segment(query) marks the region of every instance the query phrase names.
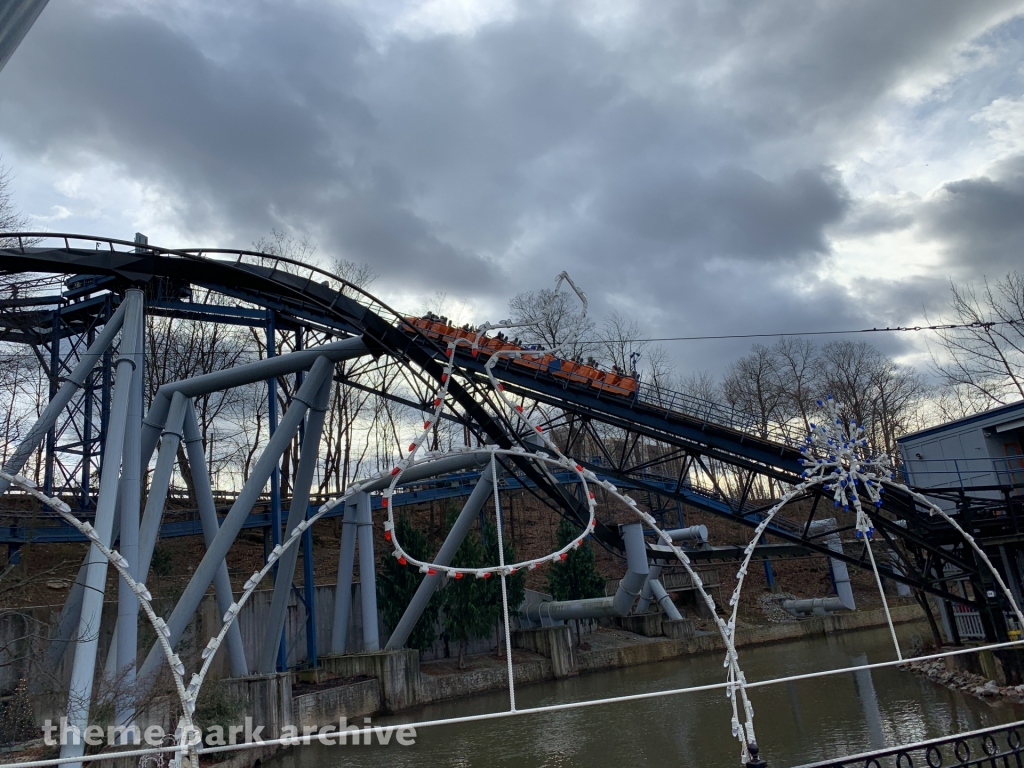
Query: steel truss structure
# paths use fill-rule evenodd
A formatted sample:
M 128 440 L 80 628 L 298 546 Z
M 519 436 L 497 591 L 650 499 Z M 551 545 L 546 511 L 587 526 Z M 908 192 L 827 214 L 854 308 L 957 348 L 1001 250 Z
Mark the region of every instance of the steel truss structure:
M 0 340 L 22 343 L 41 357 L 50 380 L 49 405 L 3 470 L 14 475 L 42 447 L 44 492 L 65 499 L 108 547 L 115 542 L 141 583 L 148 572 L 156 539 L 172 530 L 162 519 L 175 457 L 183 449 L 196 484 L 197 511 L 181 534 L 202 533 L 208 550 L 166 623 L 171 645 L 178 640 L 211 583 L 222 612 L 234 604 L 224 558 L 243 527 L 269 528 L 268 551 L 277 553 L 285 533 L 311 515 L 310 485 L 317 462 L 327 397 L 333 385 L 360 387 L 338 364 L 357 360 L 361 371 L 390 365 L 401 375 L 402 390 L 373 393 L 421 410 L 444 374 L 445 346 L 374 296 L 318 268 L 248 251 L 163 249 L 141 242 L 28 232 L 14 238 L 38 244 L 0 250 L 0 271 L 63 277 L 61 292 L 0 301 Z M 678 514 L 679 505 L 696 508 L 753 530 L 772 504 L 756 498 L 755 483 L 797 485 L 801 478 L 800 451 L 783 429 L 764 435 L 737 413 L 644 385 L 627 397 L 612 395 L 506 361 L 493 370 L 507 392 L 533 411 L 587 470 L 648 495 L 652 509 Z M 872 523 L 894 556 L 878 567 L 885 577 L 913 588 L 927 611 L 926 594 L 979 610 L 989 640 L 1005 639 L 1004 598 L 992 586 L 992 576 L 957 533 L 907 494 L 892 493 L 883 509 L 870 511 Z M 222 515 L 211 489 L 193 399 L 218 390 L 267 380 L 271 435 L 248 479 Z M 179 381 L 161 382 L 144 414 L 144 314 L 247 326 L 262 332 L 268 350 L 264 359 Z M 455 419 L 480 444 L 531 452 L 538 447 L 496 408 L 481 358 L 459 348 L 448 389 Z M 961 522 L 1000 564 L 1024 541 L 1021 503 L 1011 486 L 955 493 Z M 870 570 L 865 553 L 837 552 L 825 541 L 830 534 L 852 531 L 854 522 L 824 531 L 816 522 L 832 514 L 819 489 L 806 494 L 806 519 L 775 518 L 767 530 L 775 541 L 756 549 L 758 558 L 819 554 Z M 259 659 L 245 659 L 236 625 L 226 640 L 233 674 L 272 673 L 284 665 L 281 628 L 299 552 L 292 546 L 277 561 L 271 618 Z M 93 546 L 75 581 L 52 653 L 61 653 L 73 636 L 86 637 L 98 618 L 107 564 Z M 429 493 L 431 476 L 461 471 L 458 493 L 468 499 L 446 547 L 453 552 L 488 496 L 493 477 L 472 450 L 423 476 L 402 477 L 411 494 Z M 506 486 L 526 489 L 558 512 L 582 523 L 589 511 L 568 480 L 512 454 L 501 462 Z M 355 550 L 372 551 L 372 511 L 384 480 L 335 513 L 344 518 L 338 582 L 351 584 Z M 108 657 L 107 670 L 136 672 L 138 603 L 131 590 L 121 589 L 115 645 Z M 86 723 L 97 652 L 95 641 L 76 643 L 68 721 Z M 73 539 L 79 532 L 66 525 L 27 526 L 23 507 L 3 508 L 0 532 L 13 554 L 23 541 Z M 278 462 L 298 434 L 300 447 L 290 504 L 282 504 Z M 430 595 L 418 596 L 386 647 L 401 647 Z M 310 664 L 317 658 L 312 571 L 305 578 Z M 741 560 L 743 548 L 708 546 L 692 553 L 693 560 Z M 624 554 L 625 544 L 618 528 L 598 524 L 593 535 L 605 548 Z M 336 604 L 332 651 L 345 652 L 348 604 Z M 277 414 L 276 380 L 292 374 L 297 384 L 283 413 Z M 140 680 L 154 674 L 163 660 L 155 647 L 137 671 Z M 203 303 L 192 300 L 196 287 L 238 303 Z M 144 506 L 140 503 L 142 471 L 157 456 Z M 376 650 L 382 644 L 368 621 L 362 647 Z M 373 584 L 373 558 L 360 558 L 362 572 L 362 584 Z M 363 615 L 376 615 L 376 595 L 363 589 Z M 312 533 L 304 530 L 304 567 L 312 568 Z M 971 580 L 972 597 L 950 588 L 953 579 Z M 1005 579 L 1020 594 L 1016 569 L 1006 567 Z M 130 702 L 117 713 L 120 723 L 132 720 Z M 351 590 L 338 588 L 338 601 L 348 600 Z M 649 549 L 650 560 L 663 560 L 664 553 Z M 284 334 L 292 349 L 279 355 Z

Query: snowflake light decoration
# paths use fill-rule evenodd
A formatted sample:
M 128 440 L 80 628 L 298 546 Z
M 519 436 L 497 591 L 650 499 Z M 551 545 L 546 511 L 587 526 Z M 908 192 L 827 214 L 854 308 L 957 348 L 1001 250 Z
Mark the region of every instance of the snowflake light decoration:
M 895 479 L 889 454 L 871 457 L 863 426 L 853 421 L 845 422 L 839 413 L 839 406 L 831 394 L 825 400 L 817 400 L 817 405 L 825 409 L 829 424 L 810 423 L 810 433 L 800 451 L 806 456 L 800 462 L 806 467 L 802 475 L 811 481 L 821 483 L 824 490 L 832 492 L 834 506 L 849 512 L 852 506 L 856 514 L 856 534 L 858 538 L 865 534 L 869 539 L 875 530 L 862 506 L 862 494 L 878 509 L 882 506 L 884 489 L 881 483 Z

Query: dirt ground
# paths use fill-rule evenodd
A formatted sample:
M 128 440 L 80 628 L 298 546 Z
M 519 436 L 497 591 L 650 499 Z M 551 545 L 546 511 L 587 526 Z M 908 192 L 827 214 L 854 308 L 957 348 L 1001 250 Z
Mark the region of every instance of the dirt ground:
M 83 543 L 26 545 L 21 551 L 21 562 L 0 584 L 0 603 L 4 608 L 62 604 L 87 549 Z M 526 491 L 504 493 L 502 501 L 507 535 L 519 559 L 540 556 L 555 549 L 559 515 L 541 504 Z M 147 585 L 156 597 L 174 598 L 181 593 L 206 550 L 200 536 L 162 539 L 158 543 Z M 802 558 L 778 559 L 772 562 L 777 588 L 798 597 L 824 597 L 833 594 L 827 558 L 817 556 Z M 264 563 L 264 533 L 261 528 L 242 530 L 226 561 L 236 590 Z M 315 583 L 326 584 L 335 582 L 341 523 L 338 517 L 319 522 L 313 529 Z M 402 507 L 397 514 L 408 516 L 437 548 L 446 534 L 445 521 L 451 506 L 461 504 L 459 499 Z M 693 508 L 682 507 L 685 525 L 706 524 L 711 544 L 746 546 L 752 530 Z M 740 606 L 740 619 L 748 623 L 760 623 L 766 620 L 758 600 L 768 588 L 764 566 L 756 560 L 749 570 Z M 851 581 L 859 607 L 878 607 L 881 601 L 871 572 L 850 568 Z M 593 542 L 598 571 L 607 578 L 619 578 L 625 566 L 623 558 Z M 629 509 L 600 498 L 599 519 L 609 525 L 634 519 Z M 727 601 L 735 586 L 737 563 L 717 563 L 722 603 Z M 547 592 L 547 573 L 544 567 L 526 573 L 526 587 Z M 375 537 L 377 560 L 390 555 L 377 524 Z M 786 514 L 794 520 L 802 520 L 807 512 L 797 505 Z M 295 573 L 295 584 L 303 584 L 302 556 Z M 109 594 L 113 594 L 116 575 L 111 568 L 108 574 Z M 493 520 L 493 506 L 489 503 L 483 512 Z M 377 511 L 374 521 L 383 522 L 384 513 Z M 675 525 L 675 510 L 667 519 Z

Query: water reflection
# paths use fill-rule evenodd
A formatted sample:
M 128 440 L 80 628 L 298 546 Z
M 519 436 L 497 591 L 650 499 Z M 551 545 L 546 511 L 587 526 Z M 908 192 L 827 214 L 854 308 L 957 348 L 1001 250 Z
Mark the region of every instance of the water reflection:
M 739 750 L 728 729 L 731 709 L 722 690 L 574 710 L 421 730 L 415 747 L 302 746 L 279 758 L 276 768 L 393 767 L 430 766 L 440 768 L 564 767 L 623 768 L 634 765 L 723 767 L 736 768 Z M 1024 718 L 1024 711 L 1014 705 L 986 703 L 940 687 L 908 673 L 888 668 L 766 687 L 752 692 L 758 739 L 771 768 L 785 767 Z M 702 656 L 524 687 L 516 692 L 520 708 L 718 682 L 724 675 L 717 656 Z M 888 629 L 740 650 L 747 679 L 756 680 L 893 659 Z M 497 693 L 427 707 L 375 722 L 410 722 L 508 709 L 507 693 Z M 900 636 L 905 643 L 917 629 L 903 627 Z

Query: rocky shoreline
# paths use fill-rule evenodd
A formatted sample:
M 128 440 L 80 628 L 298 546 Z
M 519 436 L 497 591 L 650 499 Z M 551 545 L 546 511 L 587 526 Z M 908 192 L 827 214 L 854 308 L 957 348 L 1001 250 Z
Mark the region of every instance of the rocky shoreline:
M 1008 686 L 1001 686 L 994 680 L 966 670 L 950 670 L 943 659 L 922 661 L 910 661 L 905 664 L 899 665 L 900 669 L 914 673 L 953 690 L 984 700 L 992 701 L 1003 699 L 1016 704 L 1024 704 L 1024 685 Z

